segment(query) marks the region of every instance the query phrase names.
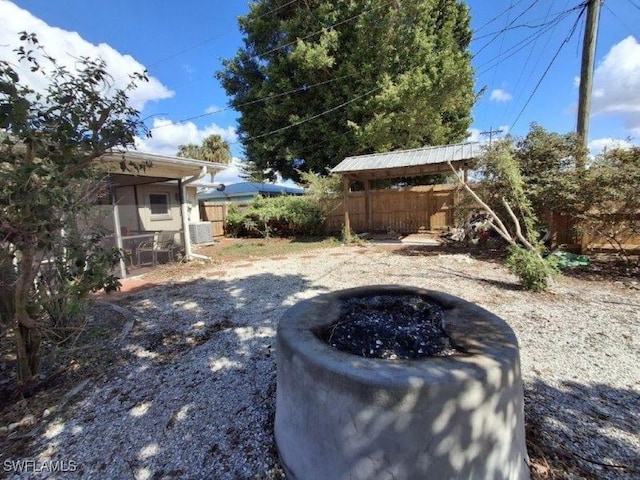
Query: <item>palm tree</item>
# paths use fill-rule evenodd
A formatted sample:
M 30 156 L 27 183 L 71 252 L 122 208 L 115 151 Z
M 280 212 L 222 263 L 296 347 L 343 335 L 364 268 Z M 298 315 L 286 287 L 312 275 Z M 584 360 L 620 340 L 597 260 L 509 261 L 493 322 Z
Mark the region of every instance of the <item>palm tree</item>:
M 231 162 L 231 155 L 229 143 L 223 139 L 219 134 L 213 134 L 203 139 L 202 145 L 190 144 L 184 145 L 180 145 L 176 156 L 227 164 Z

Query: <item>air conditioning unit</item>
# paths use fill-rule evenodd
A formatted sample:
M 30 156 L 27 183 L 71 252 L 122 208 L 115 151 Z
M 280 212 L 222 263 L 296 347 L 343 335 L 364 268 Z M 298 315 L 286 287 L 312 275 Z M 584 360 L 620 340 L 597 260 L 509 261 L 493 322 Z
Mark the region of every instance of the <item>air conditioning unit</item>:
M 209 222 L 199 222 L 195 223 L 189 223 L 189 230 L 192 244 L 196 244 L 207 243 L 213 242 L 213 235 L 212 224 Z

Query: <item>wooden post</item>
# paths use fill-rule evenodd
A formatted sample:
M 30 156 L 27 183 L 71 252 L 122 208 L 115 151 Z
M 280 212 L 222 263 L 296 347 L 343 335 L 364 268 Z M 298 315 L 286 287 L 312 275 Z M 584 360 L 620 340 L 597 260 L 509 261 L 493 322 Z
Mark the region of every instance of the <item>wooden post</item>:
M 349 178 L 345 175 L 343 178 L 343 196 L 344 216 L 345 240 L 349 243 L 351 240 L 351 232 L 349 212 L 349 189 L 350 183 Z
M 365 227 L 366 231 L 370 232 L 372 228 L 373 223 L 372 219 L 373 215 L 372 202 L 370 184 L 370 180 L 364 180 L 365 202 Z

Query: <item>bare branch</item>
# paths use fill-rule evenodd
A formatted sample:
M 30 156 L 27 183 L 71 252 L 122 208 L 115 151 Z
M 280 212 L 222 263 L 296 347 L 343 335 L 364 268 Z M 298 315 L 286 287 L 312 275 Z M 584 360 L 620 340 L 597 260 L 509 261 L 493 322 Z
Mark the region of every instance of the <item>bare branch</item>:
M 456 170 L 455 170 L 450 161 L 447 162 L 459 182 L 474 199 L 479 204 L 487 211 L 494 221 L 495 223 L 491 222 L 491 227 L 506 241 L 511 245 L 515 246 L 516 243 L 508 230 L 499 217 L 495 213 L 469 186 L 460 176 Z
M 535 252 L 539 254 L 538 250 L 526 239 L 522 233 L 520 223 L 517 218 L 512 209 L 505 198 L 502 196 L 502 202 L 512 219 L 514 223 L 516 231 L 516 235 L 519 240 L 530 250 Z

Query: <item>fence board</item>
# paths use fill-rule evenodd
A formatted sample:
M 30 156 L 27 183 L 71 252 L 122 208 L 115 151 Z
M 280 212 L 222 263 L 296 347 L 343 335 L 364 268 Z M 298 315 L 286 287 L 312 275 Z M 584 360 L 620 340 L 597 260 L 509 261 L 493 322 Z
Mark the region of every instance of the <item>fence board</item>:
M 202 221 L 209 221 L 212 225 L 213 236 L 215 237 L 224 236 L 224 225 L 228 211 L 228 205 L 225 203 L 201 202 L 200 205 L 200 213 Z
M 413 233 L 421 231 L 446 229 L 454 224 L 454 210 L 456 185 L 429 185 L 412 187 L 400 190 L 391 189 L 371 191 L 371 198 L 373 209 L 371 231 L 394 231 L 402 233 Z M 349 192 L 349 212 L 352 230 L 356 232 L 362 232 L 366 230 L 364 192 Z M 333 213 L 328 216 L 326 227 L 328 232 L 338 232 L 342 229 L 344 216 L 344 207 L 342 199 L 338 199 L 333 206 Z

